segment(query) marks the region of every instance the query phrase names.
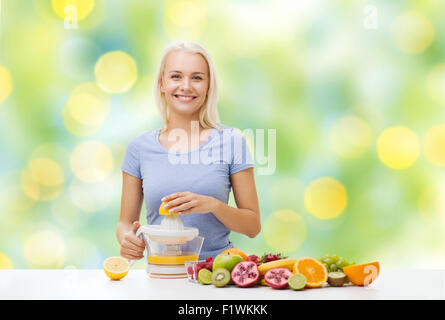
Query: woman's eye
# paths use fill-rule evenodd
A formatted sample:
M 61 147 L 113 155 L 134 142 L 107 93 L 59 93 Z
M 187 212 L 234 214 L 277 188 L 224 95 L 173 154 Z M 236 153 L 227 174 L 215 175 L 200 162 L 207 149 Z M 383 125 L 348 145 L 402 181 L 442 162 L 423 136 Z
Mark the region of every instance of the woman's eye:
M 203 79 L 199 76 L 195 76 L 194 79 L 201 80 Z
M 172 75 L 171 78 L 178 78 L 181 76 L 177 75 Z

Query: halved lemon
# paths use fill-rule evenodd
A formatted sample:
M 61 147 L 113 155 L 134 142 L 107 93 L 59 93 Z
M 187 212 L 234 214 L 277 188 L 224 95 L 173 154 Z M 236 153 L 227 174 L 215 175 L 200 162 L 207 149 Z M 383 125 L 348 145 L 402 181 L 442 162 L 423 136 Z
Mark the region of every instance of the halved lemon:
M 170 202 L 168 201 L 166 202 L 162 202 L 160 207 L 159 210 L 159 215 L 171 215 L 173 214 L 169 212 L 168 209 L 164 208 L 164 205 L 168 202 Z
M 129 271 L 130 265 L 127 259 L 117 256 L 113 257 L 110 257 L 105 260 L 103 265 L 103 269 L 106 275 L 112 280 L 119 280 L 125 277 Z

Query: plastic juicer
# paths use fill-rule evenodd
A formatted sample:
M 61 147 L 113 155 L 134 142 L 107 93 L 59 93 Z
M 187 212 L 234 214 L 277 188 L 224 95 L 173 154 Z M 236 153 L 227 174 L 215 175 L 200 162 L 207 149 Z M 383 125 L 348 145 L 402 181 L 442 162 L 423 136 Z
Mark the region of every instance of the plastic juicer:
M 152 225 L 142 226 L 137 230 L 136 235 L 145 241 L 148 253 L 147 256 L 148 263 L 147 270 L 148 275 L 153 278 L 186 278 L 187 276 L 185 265 L 185 261 L 198 260 L 204 238 L 199 236 L 199 229 L 190 227 L 184 227 L 181 219 L 177 213 L 170 213 L 161 206 L 159 211 L 164 217 L 160 225 Z

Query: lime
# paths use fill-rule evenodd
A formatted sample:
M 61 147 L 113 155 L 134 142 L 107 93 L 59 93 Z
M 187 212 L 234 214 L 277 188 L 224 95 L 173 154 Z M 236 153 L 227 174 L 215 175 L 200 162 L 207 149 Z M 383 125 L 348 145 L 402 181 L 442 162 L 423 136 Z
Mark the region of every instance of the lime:
M 204 268 L 200 270 L 198 274 L 198 279 L 201 284 L 206 285 L 211 284 L 212 282 L 212 272 L 209 270 Z
M 303 274 L 299 273 L 294 273 L 296 274 L 292 274 L 288 279 L 288 283 L 290 288 L 294 290 L 299 290 L 303 289 L 306 285 L 306 278 Z

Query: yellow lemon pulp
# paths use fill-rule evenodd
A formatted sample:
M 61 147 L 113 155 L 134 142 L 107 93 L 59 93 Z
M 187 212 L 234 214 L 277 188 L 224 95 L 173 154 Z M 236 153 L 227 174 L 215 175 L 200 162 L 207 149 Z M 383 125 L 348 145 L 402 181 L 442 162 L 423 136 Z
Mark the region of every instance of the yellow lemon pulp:
M 128 261 L 125 259 L 121 257 L 110 257 L 105 260 L 103 265 L 103 269 L 106 275 L 112 280 L 119 280 L 123 278 L 127 275 L 130 266 Z
M 159 215 L 167 215 L 178 214 L 176 213 L 171 213 L 167 210 L 169 209 L 164 208 L 164 206 L 168 201 L 166 202 L 162 202 L 160 207 L 159 210 Z
M 182 255 L 178 256 L 171 256 L 153 255 L 149 255 L 147 259 L 149 264 L 156 264 L 169 265 L 184 264 L 184 262 L 189 261 L 198 260 L 199 255 L 195 253 L 189 252 L 184 252 Z

